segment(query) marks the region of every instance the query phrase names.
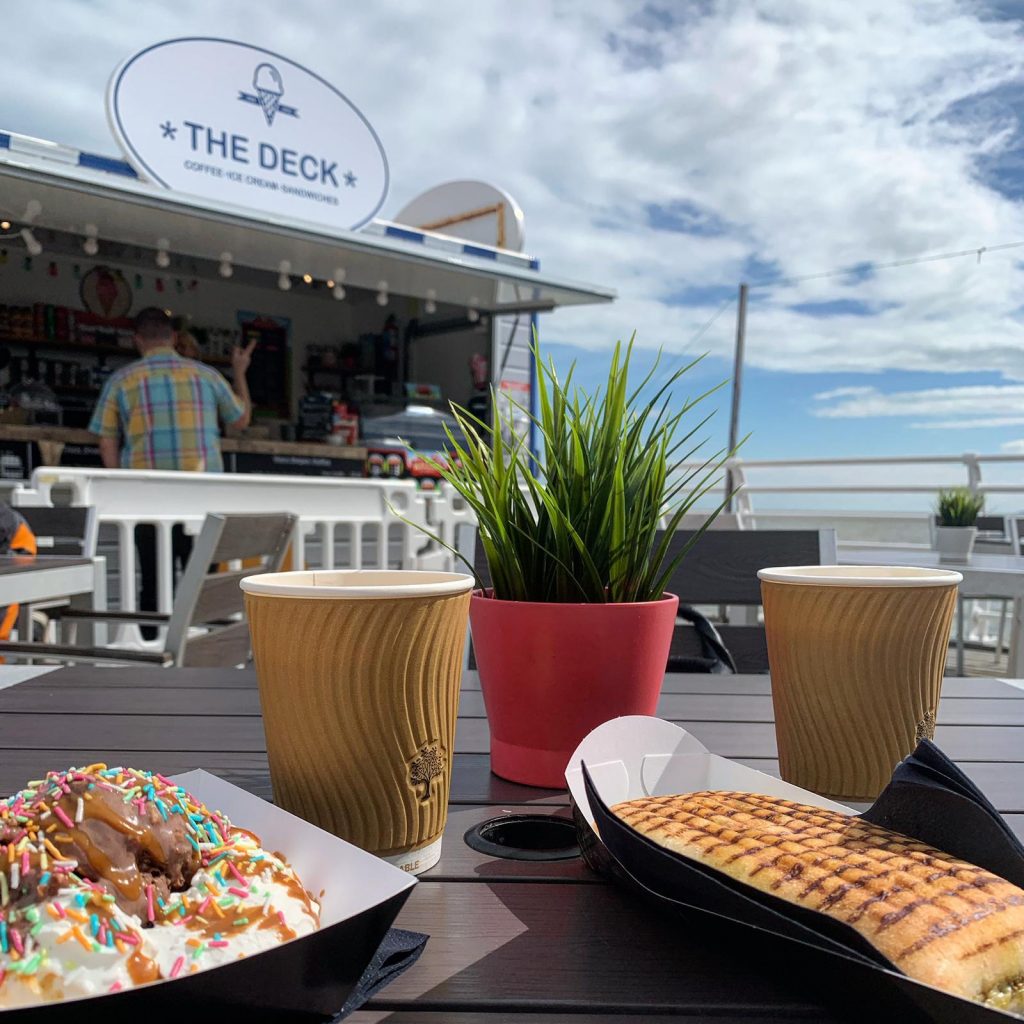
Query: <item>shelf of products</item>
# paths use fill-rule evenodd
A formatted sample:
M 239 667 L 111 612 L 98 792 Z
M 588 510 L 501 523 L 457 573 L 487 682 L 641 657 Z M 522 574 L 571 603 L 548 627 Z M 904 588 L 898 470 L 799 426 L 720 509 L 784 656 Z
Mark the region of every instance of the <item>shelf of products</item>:
M 0 336 L 0 345 L 19 346 L 29 349 L 56 351 L 119 357 L 128 360 L 138 359 L 138 354 L 136 350 L 112 345 L 50 340 L 33 337 Z M 202 362 L 215 366 L 227 367 L 231 365 L 230 359 L 218 357 L 203 358 Z

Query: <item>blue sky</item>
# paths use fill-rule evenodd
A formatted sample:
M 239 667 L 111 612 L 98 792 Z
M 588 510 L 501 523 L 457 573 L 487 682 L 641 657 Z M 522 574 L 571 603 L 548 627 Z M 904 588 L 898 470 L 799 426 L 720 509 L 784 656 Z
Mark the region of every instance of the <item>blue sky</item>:
M 159 39 L 202 33 L 240 39 L 292 55 L 340 87 L 372 121 L 387 150 L 393 179 L 385 216 L 428 187 L 454 178 L 483 178 L 509 189 L 525 210 L 527 247 L 552 274 L 617 287 L 614 305 L 560 311 L 541 320 L 542 337 L 562 363 L 575 355 L 588 378 L 601 376 L 610 344 L 637 329 L 640 345 L 680 358 L 708 350 L 701 380 L 731 373 L 735 291 L 740 280 L 762 283 L 751 295 L 742 427 L 752 432 L 749 456 L 1024 451 L 1024 247 L 876 272 L 874 264 L 1024 241 L 1024 4 L 1007 0 L 858 0 L 857 4 L 798 0 L 731 0 L 638 4 L 629 0 L 472 6 L 453 0 L 392 0 L 347 8 L 344 20 L 325 27 L 319 0 L 295 0 L 285 8 L 195 0 L 135 4 L 125 0 L 10 0 L 4 11 L 20 42 L 5 59 L 0 126 L 98 152 L 117 152 L 102 111 L 107 77 L 125 56 Z M 792 280 L 851 266 L 841 277 Z M 723 393 L 719 440 L 724 440 L 728 401 Z

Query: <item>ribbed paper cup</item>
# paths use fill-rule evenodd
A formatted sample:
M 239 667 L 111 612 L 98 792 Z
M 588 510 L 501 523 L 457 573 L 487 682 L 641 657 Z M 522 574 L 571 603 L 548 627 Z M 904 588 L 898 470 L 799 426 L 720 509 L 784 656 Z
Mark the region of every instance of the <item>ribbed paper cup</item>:
M 760 571 L 781 777 L 800 787 L 845 800 L 872 800 L 885 787 L 896 764 L 913 750 L 919 740 L 933 736 L 960 573 L 939 569 L 875 566 L 802 566 L 764 569 Z
M 472 577 L 456 573 L 372 570 L 364 571 L 313 571 L 264 574 L 243 579 L 275 802 L 287 810 L 411 872 L 422 872 L 438 861 L 446 814 Z

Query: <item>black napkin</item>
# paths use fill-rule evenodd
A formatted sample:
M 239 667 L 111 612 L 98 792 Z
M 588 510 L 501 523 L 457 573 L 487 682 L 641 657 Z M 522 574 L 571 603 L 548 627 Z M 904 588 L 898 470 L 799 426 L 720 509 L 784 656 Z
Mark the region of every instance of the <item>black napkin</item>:
M 430 936 L 424 934 L 393 928 L 387 933 L 359 981 L 339 1013 L 332 1020 L 331 1024 L 341 1021 L 359 1008 L 369 999 L 413 965 L 420 957 Z
M 971 780 L 933 743 L 924 738 L 914 752 L 897 765 L 890 782 L 870 808 L 861 815 L 864 820 L 909 836 L 990 871 L 1020 887 L 1024 887 L 1024 847 L 994 807 Z

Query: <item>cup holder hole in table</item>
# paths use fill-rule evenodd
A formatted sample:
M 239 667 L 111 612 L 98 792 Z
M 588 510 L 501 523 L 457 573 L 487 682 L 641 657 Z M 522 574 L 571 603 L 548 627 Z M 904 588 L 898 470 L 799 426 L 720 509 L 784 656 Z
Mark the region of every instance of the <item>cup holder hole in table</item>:
M 536 815 L 516 814 L 498 817 L 476 825 L 465 833 L 464 840 L 468 846 L 478 852 L 500 858 L 527 861 L 548 861 L 570 859 L 581 856 L 574 823 L 569 819 L 553 815 Z

